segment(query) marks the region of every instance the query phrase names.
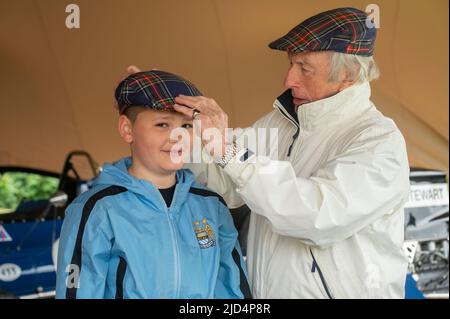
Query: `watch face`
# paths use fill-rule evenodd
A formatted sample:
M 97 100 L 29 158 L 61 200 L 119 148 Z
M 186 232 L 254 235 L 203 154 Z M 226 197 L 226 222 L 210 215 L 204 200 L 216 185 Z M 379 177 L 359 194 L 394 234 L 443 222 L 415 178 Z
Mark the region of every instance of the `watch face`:
M 239 160 L 241 161 L 239 162 L 244 162 L 248 159 L 254 154 L 251 150 L 247 149 L 245 153 L 241 156 Z

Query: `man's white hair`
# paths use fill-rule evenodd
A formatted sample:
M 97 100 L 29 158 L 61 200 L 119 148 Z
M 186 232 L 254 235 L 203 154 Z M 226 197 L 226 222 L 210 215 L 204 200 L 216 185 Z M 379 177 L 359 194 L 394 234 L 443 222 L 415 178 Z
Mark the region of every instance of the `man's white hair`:
M 330 51 L 330 67 L 329 82 L 336 82 L 340 80 L 340 75 L 342 71 L 346 72 L 347 78 L 351 80 L 355 80 L 355 84 L 361 84 L 366 81 L 369 82 L 378 78 L 379 76 L 379 69 L 375 61 L 372 56 L 367 57 Z

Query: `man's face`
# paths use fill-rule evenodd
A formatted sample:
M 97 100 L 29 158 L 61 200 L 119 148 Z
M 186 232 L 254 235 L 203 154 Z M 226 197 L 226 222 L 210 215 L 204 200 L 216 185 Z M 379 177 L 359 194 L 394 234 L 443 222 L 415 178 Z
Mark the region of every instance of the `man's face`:
M 297 106 L 326 98 L 336 94 L 343 89 L 342 82 L 329 82 L 328 79 L 330 71 L 330 60 L 328 52 L 306 52 L 302 53 L 289 55 L 290 67 L 285 77 L 284 82 L 285 87 L 291 89 L 293 97 L 293 103 Z
M 183 163 L 180 159 L 190 153 L 192 142 L 192 119 L 184 115 L 174 112 L 166 111 L 146 110 L 138 114 L 136 121 L 132 124 L 131 135 L 131 144 L 133 156 L 133 166 L 137 160 L 140 166 L 146 170 L 154 174 L 164 174 L 171 173 L 182 168 Z M 184 134 L 183 139 L 180 135 Z M 173 134 L 180 132 L 181 134 Z

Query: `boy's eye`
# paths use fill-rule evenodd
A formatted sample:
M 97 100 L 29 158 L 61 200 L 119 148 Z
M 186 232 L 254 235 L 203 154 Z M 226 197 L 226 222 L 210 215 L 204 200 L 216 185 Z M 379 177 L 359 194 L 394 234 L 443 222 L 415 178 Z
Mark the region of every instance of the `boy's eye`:
M 169 127 L 168 123 L 157 123 L 156 126 L 163 128 L 165 128 Z
M 187 124 L 183 124 L 182 127 L 188 129 L 192 128 L 194 126 L 190 123 L 185 123 Z

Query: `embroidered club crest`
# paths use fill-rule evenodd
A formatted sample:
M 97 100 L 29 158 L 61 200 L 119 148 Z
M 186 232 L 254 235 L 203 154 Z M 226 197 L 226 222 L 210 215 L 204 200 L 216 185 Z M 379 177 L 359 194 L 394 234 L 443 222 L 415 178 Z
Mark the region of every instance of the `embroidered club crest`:
M 207 222 L 206 218 L 203 218 L 201 223 L 197 221 L 193 223 L 194 225 L 194 230 L 198 241 L 200 246 L 200 248 L 204 249 L 215 246 L 215 239 L 214 232 L 212 228 Z

